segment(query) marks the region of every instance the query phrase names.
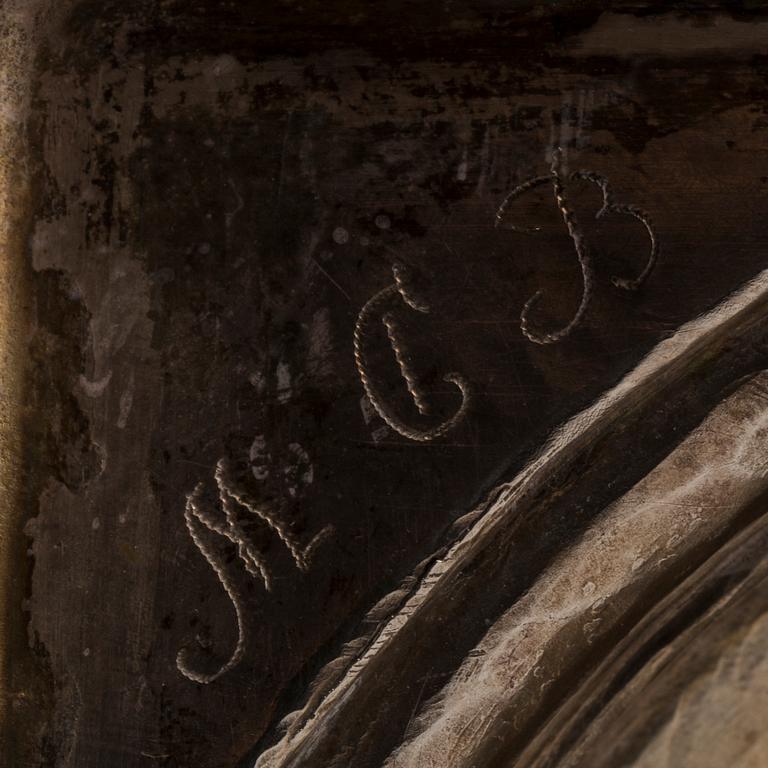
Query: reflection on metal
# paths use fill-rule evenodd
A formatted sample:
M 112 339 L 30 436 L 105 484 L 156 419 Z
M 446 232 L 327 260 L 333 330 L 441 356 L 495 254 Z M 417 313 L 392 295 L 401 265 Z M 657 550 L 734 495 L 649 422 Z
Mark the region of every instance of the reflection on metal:
M 594 277 L 594 270 L 587 242 L 566 194 L 560 170 L 562 153 L 559 148 L 553 153 L 550 174 L 529 179 L 518 186 L 509 193 L 497 211 L 495 224 L 498 228 L 511 203 L 530 190 L 548 183 L 552 184 L 556 203 L 574 246 L 582 273 L 583 286 L 582 295 L 578 308 L 570 321 L 560 329 L 548 332 L 540 332 L 533 329 L 530 322 L 530 312 L 541 298 L 542 292 L 538 291 L 525 303 L 520 316 L 522 333 L 531 341 L 538 344 L 552 344 L 565 338 L 581 323 L 592 296 Z M 612 281 L 616 287 L 630 291 L 637 290 L 651 274 L 658 257 L 659 243 L 649 214 L 637 206 L 614 203 L 607 178 L 591 171 L 579 170 L 570 174 L 570 180 L 581 180 L 596 184 L 602 192 L 603 203 L 594 218 L 599 219 L 610 213 L 631 216 L 643 224 L 650 239 L 650 253 L 645 267 L 636 278 L 630 279 L 613 276 Z M 512 225 L 511 230 L 529 233 L 537 230 Z
M 447 433 L 462 421 L 465 416 L 471 400 L 471 390 L 468 382 L 463 376 L 455 372 L 445 375 L 443 380 L 456 386 L 462 395 L 461 405 L 454 415 L 435 427 L 424 429 L 410 427 L 392 412 L 376 389 L 365 361 L 364 344 L 368 336 L 367 332 L 370 321 L 390 303 L 392 298 L 399 294 L 403 301 L 414 310 L 425 314 L 430 312 L 429 305 L 415 296 L 408 282 L 408 275 L 404 266 L 396 263 L 393 267 L 394 283 L 373 296 L 363 307 L 358 316 L 354 332 L 354 355 L 359 376 L 369 401 L 376 412 L 388 426 L 401 435 L 415 441 L 428 442 Z M 404 380 L 415 404 L 421 414 L 429 413 L 429 408 L 424 395 L 408 362 L 408 356 L 400 338 L 399 331 L 391 311 L 380 315 Z

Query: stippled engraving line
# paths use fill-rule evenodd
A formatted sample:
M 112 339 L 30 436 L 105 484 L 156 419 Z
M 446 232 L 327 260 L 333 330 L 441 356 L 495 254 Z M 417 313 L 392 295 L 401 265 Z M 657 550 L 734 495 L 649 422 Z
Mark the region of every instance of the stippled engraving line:
M 588 246 L 575 214 L 569 203 L 564 187 L 560 170 L 562 152 L 559 147 L 553 152 L 550 175 L 531 178 L 514 188 L 503 201 L 496 213 L 495 227 L 500 225 L 511 203 L 526 192 L 548 182 L 552 184 L 556 203 L 573 244 L 582 273 L 582 294 L 579 305 L 572 319 L 559 330 L 548 332 L 539 332 L 532 329 L 530 319 L 531 311 L 541 298 L 542 292 L 538 291 L 527 300 L 521 312 L 520 319 L 522 332 L 531 341 L 538 344 L 551 344 L 564 339 L 581 323 L 592 296 L 594 284 L 594 270 Z M 631 216 L 643 224 L 650 238 L 650 253 L 645 266 L 639 275 L 633 279 L 616 276 L 611 277 L 613 285 L 627 291 L 637 290 L 649 277 L 657 261 L 659 252 L 659 241 L 649 213 L 637 206 L 614 202 L 607 177 L 585 169 L 570 173 L 569 180 L 582 180 L 598 185 L 602 194 L 602 204 L 595 217 L 599 219 L 611 213 Z M 512 225 L 511 230 L 521 232 L 533 232 L 538 230 Z
M 386 328 L 388 336 L 402 375 L 406 382 L 408 390 L 412 397 L 417 408 L 422 415 L 427 415 L 429 412 L 429 407 L 424 395 L 418 385 L 414 374 L 410 367 L 406 358 L 406 354 L 399 338 L 399 329 L 392 313 L 387 313 L 383 314 L 382 321 Z
M 249 575 L 260 578 L 267 592 L 272 590 L 272 577 L 268 566 L 237 519 L 237 508 L 244 509 L 264 522 L 286 546 L 297 568 L 305 573 L 309 568 L 312 556 L 320 543 L 333 532 L 332 526 L 326 526 L 303 548 L 278 517 L 263 507 L 252 502 L 242 490 L 238 488 L 226 461 L 222 458 L 217 464 L 214 476 L 219 494 L 219 502 L 224 515 L 223 520 L 205 506 L 203 495 L 203 484 L 199 483 L 187 497 L 184 518 L 191 538 L 216 575 L 234 608 L 237 631 L 237 640 L 230 658 L 215 672 L 208 674 L 195 671 L 190 665 L 188 658 L 189 648 L 183 648 L 177 653 L 176 664 L 182 675 L 195 682 L 205 684 L 212 682 L 237 665 L 245 653 L 246 641 L 243 602 L 233 580 L 227 573 L 223 559 L 217 550 L 202 535 L 206 529 L 228 540 L 237 547 L 238 556 Z
M 395 262 L 392 267 L 393 275 L 395 282 L 395 286 L 406 304 L 415 310 L 424 313 L 429 313 L 430 309 L 428 304 L 414 295 L 412 286 L 410 284 L 409 274 L 404 266 L 398 262 Z
M 407 362 L 407 356 L 390 312 L 386 312 L 385 308 L 398 293 L 407 305 L 421 313 L 429 313 L 430 308 L 427 303 L 415 297 L 409 285 L 407 271 L 403 265 L 396 263 L 393 267 L 394 283 L 375 294 L 361 309 L 355 327 L 353 339 L 354 357 L 359 376 L 367 397 L 377 414 L 389 427 L 402 436 L 415 441 L 428 442 L 445 434 L 456 426 L 465 416 L 471 400 L 471 390 L 468 381 L 458 373 L 450 373 L 443 377 L 444 381 L 454 384 L 461 392 L 462 402 L 456 413 L 446 421 L 430 429 L 419 429 L 408 426 L 390 410 L 378 393 L 366 364 L 364 348 L 368 335 L 367 331 L 372 320 L 379 316 L 387 331 L 390 342 L 401 372 L 416 406 L 421 413 L 426 413 L 426 401 Z
M 497 211 L 495 218 L 495 226 L 498 227 L 501 223 L 509 205 L 526 192 L 537 187 L 547 183 L 551 183 L 552 179 L 551 173 L 543 176 L 535 177 L 524 182 L 512 190 L 503 201 Z M 509 227 L 514 231 L 526 233 L 536 232 L 539 228 L 518 227 L 516 224 Z
M 214 520 L 197 501 L 202 493 L 202 484 L 198 484 L 194 492 L 188 496 L 185 511 L 185 522 L 191 538 L 216 575 L 234 608 L 237 628 L 237 638 L 235 647 L 230 657 L 217 671 L 207 674 L 195 671 L 189 664 L 189 648 L 185 647 L 179 650 L 176 660 L 176 665 L 181 674 L 193 681 L 202 684 L 209 684 L 238 664 L 244 655 L 245 647 L 245 634 L 243 618 L 244 611 L 242 599 L 233 581 L 227 573 L 221 556 L 215 548 L 206 542 L 201 533 L 203 527 L 218 534 L 237 544 L 239 555 L 243 555 L 240 525 L 235 524 L 234 530 L 228 518 L 227 524 L 223 525 Z M 266 588 L 270 588 L 269 573 L 260 561 L 252 562 L 243 557 L 247 571 L 257 569 L 262 575 Z M 229 518 L 230 510 L 225 507 L 225 515 Z
M 607 177 L 590 171 L 580 170 L 572 173 L 570 177 L 573 180 L 584 180 L 595 184 L 600 188 L 604 202 L 594 218 L 599 219 L 612 212 L 622 215 L 632 216 L 643 224 L 648 234 L 650 242 L 650 250 L 648 259 L 645 266 L 639 275 L 634 279 L 612 276 L 611 280 L 614 286 L 625 290 L 632 291 L 639 289 L 649 276 L 654 268 L 658 258 L 659 248 L 659 241 L 649 213 L 640 207 L 630 204 L 619 204 L 614 201 Z
M 298 543 L 296 539 L 278 517 L 262 506 L 254 504 L 237 486 L 225 461 L 221 459 L 217 466 L 215 476 L 222 503 L 234 501 L 255 516 L 259 518 L 273 530 L 285 545 L 298 569 L 306 572 L 310 564 L 310 556 L 319 542 L 330 533 L 330 525 L 323 529 L 303 548 Z M 267 586 L 267 578 L 264 585 Z
M 559 149 L 554 152 L 550 171 L 556 203 L 563 219 L 574 246 L 582 273 L 583 287 L 580 303 L 572 319 L 559 330 L 546 333 L 540 333 L 532 330 L 529 319 L 531 311 L 541 298 L 542 292 L 538 291 L 526 302 L 520 315 L 521 329 L 524 335 L 531 341 L 538 344 L 549 344 L 554 343 L 568 336 L 580 323 L 591 298 L 593 283 L 593 274 L 590 256 L 583 234 L 580 229 L 575 213 L 569 205 L 559 172 L 561 153 Z

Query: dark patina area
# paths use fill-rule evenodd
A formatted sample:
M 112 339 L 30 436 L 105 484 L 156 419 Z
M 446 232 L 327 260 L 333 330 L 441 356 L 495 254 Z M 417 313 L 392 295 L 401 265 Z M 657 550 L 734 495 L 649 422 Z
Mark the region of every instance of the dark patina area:
M 766 26 L 760 12 L 741 6 L 728 13 L 666 5 L 544 4 L 501 10 L 493 2 L 358 9 L 354 3 L 83 3 L 51 30 L 40 57 L 32 122 L 37 213 L 29 235 L 30 294 L 37 298 L 36 359 L 32 392 L 63 424 L 50 429 L 31 416 L 29 461 L 32 568 L 29 577 L 30 678 L 46 689 L 46 760 L 59 766 L 232 766 L 300 700 L 315 670 L 347 641 L 364 612 L 449 539 L 452 523 L 523 466 L 557 425 L 590 404 L 683 323 L 711 309 L 764 267 L 768 157 L 765 153 L 766 60 L 757 43 Z M 248 498 L 270 512 L 302 546 L 328 528 L 303 572 L 274 528 L 240 509 L 243 526 L 273 573 L 272 591 L 246 572 L 236 546 L 210 531 L 205 534 L 244 601 L 245 654 L 238 666 L 208 685 L 193 684 L 175 668 L 179 649 L 209 674 L 225 663 L 237 639 L 232 603 L 184 525 L 185 499 L 201 482 L 205 499 L 215 509 L 217 463 L 227 460 Z M 569 172 L 584 169 L 608 176 L 616 199 L 649 212 L 661 244 L 659 263 L 639 292 L 619 291 L 610 277 L 638 275 L 647 259 L 648 238 L 636 220 L 616 215 L 594 220 L 602 200 L 594 184 L 573 181 L 567 190 L 592 252 L 595 270 L 592 300 L 580 326 L 558 344 L 535 345 L 520 332 L 520 310 L 540 290 L 531 319 L 541 330 L 560 328 L 572 317 L 582 294 L 581 270 L 551 188 L 543 185 L 517 201 L 497 228 L 494 215 L 512 187 L 548 171 L 552 150 L 561 146 Z M 427 429 L 454 415 L 461 398 L 443 376 L 456 371 L 471 384 L 471 407 L 456 428 L 431 443 L 414 442 L 386 426 L 365 400 L 353 353 L 353 335 L 360 308 L 393 280 L 393 264 L 405 264 L 429 314 L 395 299 L 390 309 L 432 413 L 420 415 L 403 381 L 383 323 L 370 324 L 366 358 L 381 396 L 408 425 Z M 515 233 L 511 223 L 538 229 Z

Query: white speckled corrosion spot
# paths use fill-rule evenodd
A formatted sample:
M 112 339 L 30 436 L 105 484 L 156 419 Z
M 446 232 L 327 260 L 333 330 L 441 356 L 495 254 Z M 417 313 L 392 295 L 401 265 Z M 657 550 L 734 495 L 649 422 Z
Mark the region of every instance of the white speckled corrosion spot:
M 333 230 L 332 237 L 334 242 L 341 245 L 346 244 L 349 240 L 349 233 L 344 227 L 338 227 Z

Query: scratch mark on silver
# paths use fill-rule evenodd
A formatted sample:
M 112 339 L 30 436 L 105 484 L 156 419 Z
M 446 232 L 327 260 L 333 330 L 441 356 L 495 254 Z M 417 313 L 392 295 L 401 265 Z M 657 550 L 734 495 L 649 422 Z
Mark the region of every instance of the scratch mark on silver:
M 462 401 L 456 413 L 443 423 L 428 429 L 419 429 L 410 427 L 391 411 L 377 391 L 365 362 L 364 347 L 368 326 L 375 316 L 379 314 L 385 327 L 402 375 L 417 408 L 422 415 L 428 413 L 428 404 L 407 361 L 407 356 L 399 336 L 398 329 L 391 312 L 382 311 L 398 294 L 406 304 L 416 311 L 427 314 L 431 311 L 429 305 L 414 295 L 409 285 L 407 271 L 402 264 L 396 263 L 393 267 L 394 283 L 375 294 L 361 309 L 355 327 L 353 341 L 355 363 L 366 395 L 376 413 L 389 427 L 402 436 L 418 442 L 428 442 L 444 435 L 464 419 L 471 400 L 471 387 L 464 377 L 454 372 L 446 375 L 443 380 L 456 386 L 461 393 Z
M 349 294 L 314 257 L 315 256 L 310 255 L 309 258 L 312 262 L 323 275 L 351 302 L 351 298 Z
M 267 564 L 251 541 L 237 518 L 237 507 L 244 509 L 260 519 L 275 533 L 285 545 L 298 569 L 305 573 L 309 568 L 311 558 L 318 545 L 333 532 L 333 526 L 325 526 L 303 549 L 278 517 L 262 507 L 253 503 L 236 485 L 225 460 L 221 459 L 217 464 L 214 476 L 219 494 L 219 501 L 224 514 L 223 520 L 206 508 L 203 499 L 203 483 L 198 483 L 193 492 L 188 495 L 184 514 L 186 526 L 191 538 L 216 575 L 234 608 L 237 630 L 237 638 L 234 650 L 228 660 L 215 672 L 207 674 L 195 671 L 189 664 L 187 646 L 177 653 L 176 664 L 178 669 L 186 678 L 201 684 L 211 683 L 238 664 L 245 652 L 246 638 L 243 618 L 244 610 L 242 599 L 233 580 L 227 573 L 223 559 L 218 552 L 202 535 L 205 529 L 221 536 L 237 546 L 238 555 L 249 575 L 261 579 L 267 592 L 272 590 L 272 576 Z

